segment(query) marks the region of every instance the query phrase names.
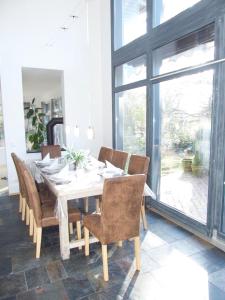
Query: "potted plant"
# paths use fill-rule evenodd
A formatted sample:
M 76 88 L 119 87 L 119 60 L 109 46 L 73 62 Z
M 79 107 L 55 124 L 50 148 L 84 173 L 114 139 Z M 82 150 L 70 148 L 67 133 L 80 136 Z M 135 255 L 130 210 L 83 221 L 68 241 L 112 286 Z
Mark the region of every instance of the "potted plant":
M 27 137 L 28 141 L 31 145 L 31 149 L 34 150 L 39 150 L 41 145 L 43 144 L 45 137 L 45 126 L 43 121 L 43 117 L 46 115 L 42 112 L 42 108 L 37 108 L 35 104 L 35 97 L 34 99 L 33 97 L 32 102 L 30 107 L 25 107 L 25 111 L 27 110 L 26 114 L 26 118 L 28 121 L 28 129 L 29 127 L 29 122 L 30 122 L 32 129 L 27 131 Z
M 184 152 L 184 158 L 182 160 L 182 164 L 184 172 L 192 172 L 192 161 L 193 155 L 191 149 L 187 148 L 189 149 L 185 149 Z
M 71 164 L 70 165 L 72 164 L 72 169 L 76 170 L 77 168 L 77 167 L 81 166 L 85 159 L 85 157 L 84 153 L 80 151 L 76 151 L 72 149 L 66 149 L 67 152 L 66 157 L 67 161 Z
M 192 159 L 192 163 L 191 167 L 192 169 L 192 173 L 196 176 L 201 176 L 203 172 L 202 160 L 200 155 L 199 151 L 196 151 L 194 158 Z

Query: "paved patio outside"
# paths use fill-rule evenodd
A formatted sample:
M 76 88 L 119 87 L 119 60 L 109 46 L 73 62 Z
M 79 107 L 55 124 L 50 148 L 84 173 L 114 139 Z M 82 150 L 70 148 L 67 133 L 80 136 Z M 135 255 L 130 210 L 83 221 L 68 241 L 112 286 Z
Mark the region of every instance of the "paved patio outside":
M 181 170 L 177 170 L 170 174 L 162 175 L 161 180 L 161 188 L 160 193 L 162 202 L 182 212 L 188 216 L 206 225 L 207 215 L 208 189 L 208 175 L 203 175 L 200 177 L 194 175 L 190 172 L 185 172 Z

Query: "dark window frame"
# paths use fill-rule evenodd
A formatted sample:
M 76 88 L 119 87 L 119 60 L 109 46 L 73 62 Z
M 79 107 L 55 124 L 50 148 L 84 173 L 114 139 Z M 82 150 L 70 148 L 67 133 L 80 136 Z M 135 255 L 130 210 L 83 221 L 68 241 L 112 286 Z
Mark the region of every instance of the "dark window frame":
M 147 155 L 152 157 L 152 151 L 153 145 L 152 136 L 153 128 L 152 124 L 153 116 L 153 92 L 152 85 L 158 81 L 165 80 L 178 77 L 181 74 L 168 74 L 162 79 L 153 78 L 153 73 L 152 51 L 184 36 L 200 29 L 212 23 L 215 23 L 215 45 L 216 51 L 215 56 L 215 60 L 225 59 L 225 5 L 224 0 L 203 0 L 182 12 L 165 22 L 153 28 L 153 18 L 152 14 L 153 0 L 147 0 L 147 33 L 126 45 L 114 51 L 114 9 L 113 0 L 111 0 L 111 4 L 112 52 L 112 100 L 113 122 L 113 143 L 115 147 L 115 119 L 116 115 L 115 108 L 115 93 L 140 86 L 146 85 L 147 89 L 147 105 L 146 110 L 147 114 L 146 123 L 146 145 Z M 225 200 L 223 196 L 224 190 L 223 184 L 225 175 L 225 159 L 224 155 L 225 151 L 225 138 L 224 134 L 225 130 L 225 88 L 224 84 L 225 80 L 225 63 L 219 63 L 212 66 L 208 65 L 203 65 L 198 67 L 194 70 L 187 68 L 183 71 L 183 75 L 187 75 L 204 70 L 215 68 L 214 92 L 214 105 L 212 115 L 212 128 L 210 174 L 208 212 L 208 222 L 206 226 L 166 207 L 153 200 L 149 199 L 148 203 L 161 213 L 164 213 L 180 221 L 191 228 L 207 235 L 212 235 L 213 228 L 218 230 L 218 236 L 225 238 L 225 228 L 222 228 L 223 215 L 225 214 Z M 147 80 L 142 82 L 137 82 L 115 88 L 115 67 L 144 54 L 147 54 Z M 151 168 L 150 167 L 148 181 L 151 187 Z M 212 145 L 218 145 L 217 149 Z M 220 212 L 224 209 L 223 213 Z

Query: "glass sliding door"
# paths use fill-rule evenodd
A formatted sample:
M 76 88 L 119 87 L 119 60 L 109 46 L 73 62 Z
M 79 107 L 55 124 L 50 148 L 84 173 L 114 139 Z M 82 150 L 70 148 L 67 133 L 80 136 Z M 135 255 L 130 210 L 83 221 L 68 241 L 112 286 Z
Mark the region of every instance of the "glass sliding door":
M 212 69 L 207 71 L 185 76 L 159 83 L 154 86 L 155 107 L 157 107 L 160 123 L 155 132 L 155 136 L 159 137 L 158 158 L 160 158 L 160 182 L 158 189 L 159 200 L 163 203 L 204 224 L 207 222 L 208 184 L 210 153 L 211 121 L 213 82 L 214 73 Z
M 116 100 L 116 110 L 117 114 L 116 125 L 116 147 L 125 151 L 129 153 L 144 154 L 146 153 L 146 86 L 128 90 L 115 94 Z

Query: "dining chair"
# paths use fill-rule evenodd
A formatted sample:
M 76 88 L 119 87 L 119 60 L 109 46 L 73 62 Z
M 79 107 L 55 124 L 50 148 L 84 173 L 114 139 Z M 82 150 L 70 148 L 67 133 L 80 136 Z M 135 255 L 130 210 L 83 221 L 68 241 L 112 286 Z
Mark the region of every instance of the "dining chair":
M 28 197 L 30 201 L 33 213 L 33 240 L 36 244 L 36 258 L 40 257 L 41 246 L 42 234 L 42 229 L 47 227 L 59 225 L 59 221 L 55 215 L 55 210 L 54 212 L 55 206 L 53 205 L 41 205 L 40 197 L 38 192 L 33 178 L 28 169 L 24 169 L 25 186 Z M 68 208 L 68 219 L 70 223 L 76 223 L 77 229 L 77 235 L 78 239 L 81 239 L 81 225 L 80 223 L 81 219 L 81 215 L 80 211 L 76 208 Z
M 42 146 L 41 147 L 41 152 L 42 160 L 49 152 L 50 158 L 56 158 L 61 157 L 61 149 L 60 145 L 44 145 Z
M 107 160 L 116 167 L 121 169 L 124 170 L 126 165 L 128 154 L 129 153 L 125 153 L 127 152 L 111 149 L 112 150 L 112 154 L 110 158 L 110 155 Z M 96 197 L 96 212 L 100 212 L 101 208 L 101 200 L 102 202 L 101 196 L 97 196 L 99 197 Z
M 140 213 L 146 175 L 140 174 L 139 175 L 135 175 L 120 177 L 105 179 L 104 183 L 102 201 L 102 207 L 101 214 L 95 214 L 84 216 L 83 222 L 84 226 L 85 250 L 85 255 L 89 256 L 89 232 L 93 234 L 100 242 L 102 246 L 103 274 L 104 281 L 109 281 L 108 270 L 107 245 L 111 243 L 115 243 L 132 238 L 134 238 L 136 263 L 136 269 L 140 271 L 140 239 L 139 235 L 140 223 Z
M 99 152 L 98 160 L 105 163 L 106 160 L 110 162 L 112 159 L 113 149 L 106 147 L 102 146 Z
M 100 149 L 98 157 L 98 160 L 104 163 L 107 161 L 111 162 L 112 160 L 113 149 L 112 149 L 108 147 L 102 146 Z M 87 196 L 85 199 L 84 197 L 84 211 L 87 213 L 89 209 L 89 205 L 88 198 Z M 100 210 L 100 196 L 97 196 L 96 199 L 96 212 L 99 212 Z
M 18 163 L 18 158 L 16 154 L 15 153 L 11 153 L 11 156 L 14 163 L 18 179 L 19 185 L 19 212 L 23 214 L 22 215 L 21 217 L 24 222 L 25 219 L 26 206 L 25 191 L 24 186 L 20 175 Z
M 110 161 L 114 166 L 123 170 L 125 169 L 126 164 L 128 156 L 128 153 L 123 151 L 117 150 L 113 150 L 111 161 Z
M 132 154 L 130 157 L 130 158 L 128 166 L 128 174 L 132 175 L 137 174 L 145 174 L 147 179 L 147 177 L 149 164 L 150 162 L 150 158 L 146 156 L 144 156 Z M 145 198 L 143 195 L 143 199 L 141 207 L 141 216 L 143 224 L 144 229 L 147 230 L 147 223 L 145 211 Z
M 25 185 L 24 171 L 29 171 L 27 167 L 24 162 L 17 157 L 17 161 L 19 174 L 22 185 L 24 189 L 25 195 L 25 199 L 26 207 L 25 211 L 26 217 L 26 225 L 29 225 L 29 233 L 31 237 L 33 234 L 33 210 L 31 200 L 27 192 L 26 183 Z M 41 189 L 39 193 L 40 201 L 41 201 L 41 205 L 50 205 L 54 206 L 55 204 L 55 198 L 52 193 L 50 193 L 48 188 L 45 184 L 46 187 Z M 35 182 L 35 186 L 39 185 L 34 181 Z

